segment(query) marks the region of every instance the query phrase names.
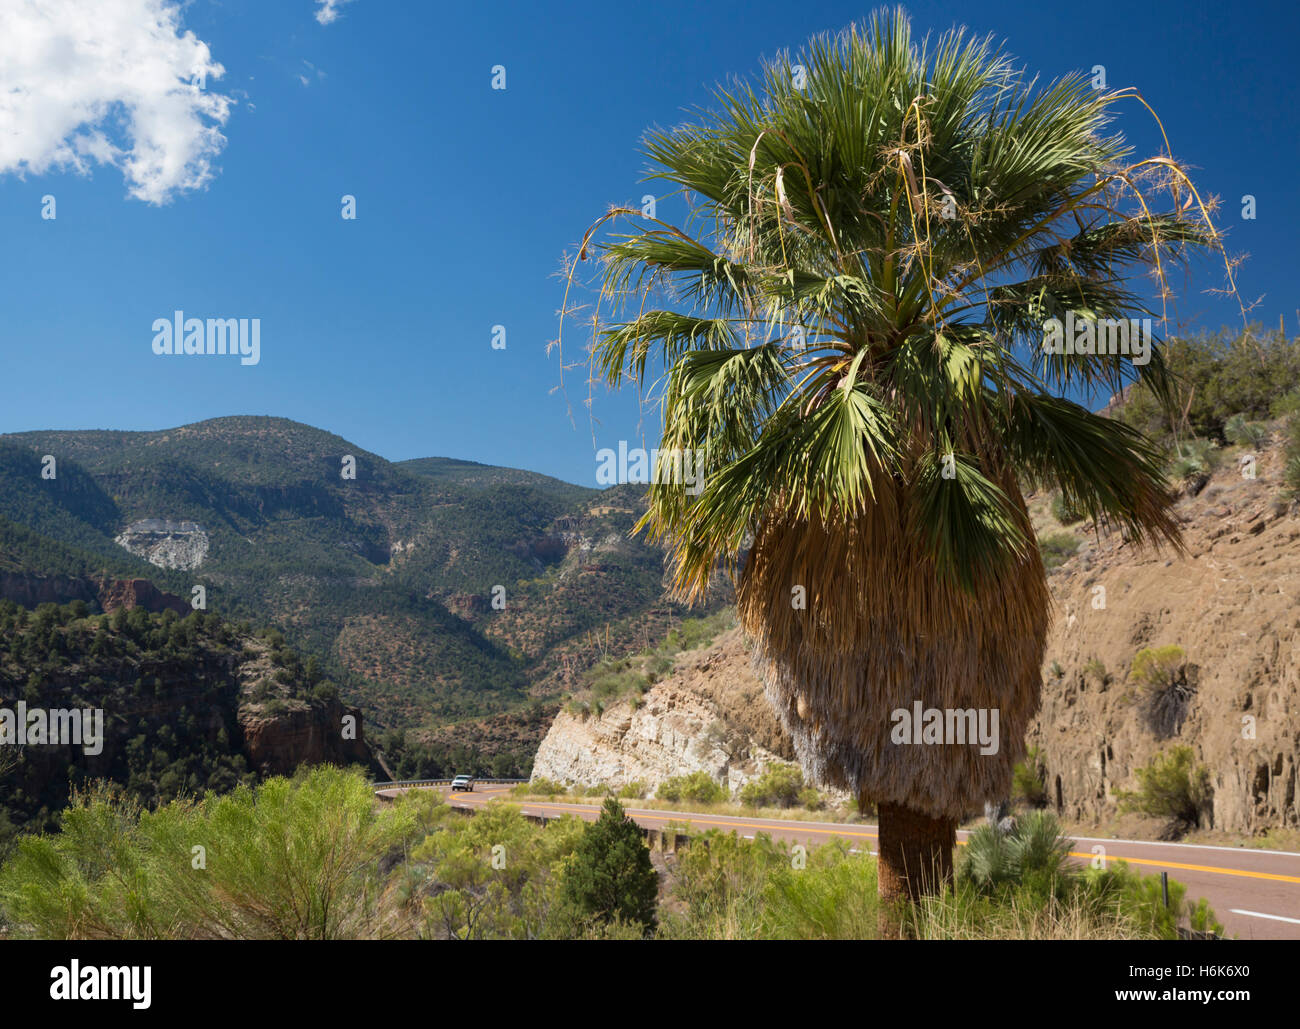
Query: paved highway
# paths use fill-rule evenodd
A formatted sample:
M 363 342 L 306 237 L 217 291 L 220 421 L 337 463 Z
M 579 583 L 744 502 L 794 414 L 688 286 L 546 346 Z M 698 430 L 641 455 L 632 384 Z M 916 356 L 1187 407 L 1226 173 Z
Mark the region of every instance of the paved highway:
M 1300 853 L 1238 848 L 1079 837 L 1075 837 L 1072 857 L 1087 861 L 1094 856 L 1093 847 L 1104 847 L 1107 859 L 1122 859 L 1145 873 L 1169 872 L 1169 876 L 1185 884 L 1192 899 L 1203 896 L 1210 902 L 1227 933 L 1245 939 L 1300 939 Z M 645 828 L 660 828 L 670 823 L 688 826 L 701 832 L 715 828 L 751 837 L 760 831 L 776 839 L 815 844 L 837 837 L 849 840 L 852 845 L 872 852 L 878 829 L 870 825 L 673 812 L 624 806 L 629 816 Z M 556 817 L 568 813 L 593 821 L 599 813 L 599 806 L 555 800 L 522 803 L 524 813 Z M 439 787 L 453 806 L 472 808 L 509 798 L 509 787 L 480 786 L 472 793 L 449 794 L 445 787 Z M 379 790 L 380 795 L 392 795 L 401 790 Z M 959 844 L 967 834 L 959 831 Z

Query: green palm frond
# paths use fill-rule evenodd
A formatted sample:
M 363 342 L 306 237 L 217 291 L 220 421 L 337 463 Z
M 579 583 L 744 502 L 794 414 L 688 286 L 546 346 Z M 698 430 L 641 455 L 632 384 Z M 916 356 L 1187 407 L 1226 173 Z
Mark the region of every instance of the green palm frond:
M 932 42 L 915 40 L 905 16 L 893 11 L 839 36 L 817 38 L 800 54 L 801 84 L 789 55 L 769 64 L 757 84 L 736 83 L 682 127 L 649 133 L 645 147 L 655 175 L 690 195 L 693 217 L 681 227 L 621 211 L 634 230 L 592 244 L 603 260 L 602 299 L 631 316 L 602 325 L 593 346 L 593 370 L 612 385 L 663 377 L 664 444 L 709 452 L 709 489 L 690 497 L 672 484 L 653 487 L 647 524 L 680 548 L 698 586 L 774 511 L 847 522 L 860 516 L 883 476 L 918 493 L 915 511 L 940 575 L 967 583 L 1022 559 L 1026 543 L 1000 491 L 1004 466 L 1033 470 L 1083 506 L 1143 537 L 1173 537 L 1150 453 L 1137 436 L 1098 426 L 1071 406 L 1051 403 L 1049 393 L 1079 387 L 1117 392 L 1138 378 L 1167 398 L 1168 378 L 1156 341 L 1145 364 L 1126 354 L 1046 354 L 1040 344 L 1047 318 L 1125 319 L 1151 316 L 1125 282 L 1136 271 L 1174 267 L 1191 249 L 1216 245 L 1218 235 L 1184 203 L 1162 211 L 1153 204 L 1160 187 L 1185 195 L 1171 160 L 1136 162 L 1112 126 L 1113 106 L 1128 94 L 1098 92 L 1079 74 L 1040 87 L 990 41 L 956 30 Z M 956 453 L 956 476 L 946 479 L 931 473 L 943 453 Z

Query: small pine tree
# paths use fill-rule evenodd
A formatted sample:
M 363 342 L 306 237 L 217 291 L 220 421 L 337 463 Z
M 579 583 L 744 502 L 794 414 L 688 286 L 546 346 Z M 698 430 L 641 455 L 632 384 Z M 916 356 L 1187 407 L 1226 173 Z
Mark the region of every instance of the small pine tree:
M 605 802 L 599 820 L 587 826 L 564 873 L 564 897 L 582 917 L 607 924 L 616 921 L 640 923 L 649 932 L 656 927 L 658 880 L 640 829 L 626 814 L 616 799 L 610 796 Z

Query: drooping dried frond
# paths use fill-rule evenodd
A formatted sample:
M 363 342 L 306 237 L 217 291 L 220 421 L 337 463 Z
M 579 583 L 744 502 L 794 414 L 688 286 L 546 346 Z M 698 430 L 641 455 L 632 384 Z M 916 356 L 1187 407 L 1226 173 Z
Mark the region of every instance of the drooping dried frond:
M 767 696 L 791 735 L 804 768 L 817 781 L 940 817 L 962 818 L 989 798 L 1009 795 L 1012 764 L 1022 756 L 1026 728 L 1038 708 L 1037 684 L 1048 623 L 1048 592 L 1037 548 L 982 579 L 978 595 L 939 579 L 924 541 L 906 527 L 918 524 L 916 495 L 898 488 L 879 492 L 877 503 L 847 531 L 838 526 L 776 518 L 764 524 L 750 551 L 738 598 L 742 619 L 754 636 L 756 664 L 763 671 Z M 923 709 L 997 711 L 998 753 L 984 754 L 975 745 L 901 745 L 892 740 L 893 712 L 903 709 L 911 717 L 918 701 Z M 1028 535 L 1028 516 L 1009 476 L 1002 485 L 1011 494 L 1017 528 Z M 806 588 L 806 610 L 791 605 L 792 583 Z

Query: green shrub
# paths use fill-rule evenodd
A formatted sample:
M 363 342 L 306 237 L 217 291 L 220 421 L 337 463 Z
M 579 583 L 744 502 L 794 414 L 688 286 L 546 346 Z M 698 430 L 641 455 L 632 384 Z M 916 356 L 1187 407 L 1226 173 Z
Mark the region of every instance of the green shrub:
M 625 813 L 616 799 L 610 796 L 605 802 L 599 819 L 587 826 L 571 858 L 564 868 L 563 889 L 565 899 L 585 921 L 600 923 L 639 923 L 644 933 L 652 931 L 657 923 L 658 879 L 640 828 Z
M 1195 928 L 1215 926 L 1213 913 L 1203 901 L 1194 906 L 1185 902 L 1186 889 L 1171 880 L 1169 909 L 1161 902 L 1159 877 L 1139 875 L 1120 863 L 1088 871 L 1067 863 L 1069 844 L 1052 816 L 1036 813 L 1020 820 L 1014 833 L 1004 836 L 988 827 L 964 849 L 956 880 L 949 888 L 911 908 L 907 934 L 924 939 L 955 938 L 974 939 L 1175 938 L 1181 917 Z M 662 917 L 661 937 L 677 939 L 874 939 L 878 930 L 876 862 L 869 854 L 852 854 L 848 842 L 840 840 L 799 853 L 790 844 L 775 842 L 761 832 L 753 841 L 712 830 L 678 853 L 672 884 L 672 901 Z
M 774 764 L 764 771 L 760 777 L 746 784 L 740 791 L 738 798 L 741 804 L 753 807 L 774 807 L 789 808 L 798 803 L 804 786 L 802 771 L 796 764 Z
M 705 804 L 720 803 L 729 798 L 727 788 L 715 780 L 706 772 L 701 770 L 689 774 L 668 779 L 659 786 L 656 796 L 660 799 L 671 803 L 686 802 Z
M 1205 898 L 1199 898 L 1195 904 L 1189 904 L 1187 909 L 1189 925 L 1192 930 L 1199 932 L 1207 932 L 1222 936 L 1224 931 L 1223 925 L 1217 921 L 1214 911 Z
M 1283 495 L 1290 499 L 1300 498 L 1300 411 L 1289 417 L 1286 424 L 1283 451 Z
M 792 862 L 787 847 L 761 833 L 753 840 L 742 840 L 735 832 L 725 833 L 711 829 L 678 853 L 672 881 L 672 893 L 675 911 L 665 918 L 664 935 L 673 938 L 700 939 L 754 939 L 759 937 L 765 903 L 764 896 L 772 877 Z
M 684 619 L 666 635 L 665 639 L 658 649 L 659 653 L 665 655 L 696 649 L 710 645 L 717 635 L 733 627 L 736 623 L 735 608 L 726 608 L 713 614 L 702 617 Z
M 1284 488 L 1282 492 L 1284 499 L 1291 500 L 1300 499 L 1300 455 L 1287 458 L 1283 471 L 1283 484 Z
M 1122 861 L 1110 861 L 1100 868 L 1091 867 L 1082 874 L 1082 895 L 1093 910 L 1112 910 L 1122 914 L 1137 932 L 1154 938 L 1177 939 L 1180 919 L 1186 918 L 1191 929 L 1222 935 L 1223 929 L 1208 902 L 1201 897 L 1194 905 L 1187 900 L 1185 885 L 1171 878 L 1168 882 L 1169 904 L 1165 905 L 1161 881 L 1158 876 L 1138 873 Z
M 615 662 L 605 661 L 590 679 L 591 704 L 594 711 L 602 711 L 614 703 L 632 696 L 640 696 L 650 685 L 648 677 L 638 670 L 631 667 L 630 659 Z
M 583 823 L 574 816 L 551 820 L 542 827 L 526 819 L 515 805 L 489 804 L 468 818 L 451 815 L 445 805 L 425 807 L 429 802 L 417 797 L 425 837 L 400 867 L 398 878 L 403 912 L 414 914 L 419 937 L 439 939 L 543 939 L 580 937 L 585 929 L 581 919 L 561 899 L 562 864 L 573 853 L 584 830 Z M 401 799 L 413 798 L 416 790 Z M 499 855 L 503 861 L 488 860 Z
M 1051 510 L 1053 517 L 1063 525 L 1070 525 L 1083 519 L 1083 514 L 1069 504 L 1062 492 L 1056 492 L 1053 496 L 1051 503 Z
M 764 939 L 858 939 L 874 937 L 877 933 L 879 918 L 877 895 L 876 862 L 866 854 L 852 854 L 846 841 L 837 840 L 816 848 L 807 855 L 805 868 L 795 868 L 790 860 L 773 869 L 764 891 L 759 932 Z
M 644 799 L 647 793 L 647 787 L 645 783 L 641 781 L 632 781 L 627 783 L 618 790 L 618 797 L 622 799 Z
M 1270 415 L 1274 418 L 1288 417 L 1295 414 L 1300 413 L 1300 389 L 1293 389 L 1281 395 L 1271 402 L 1269 410 Z
M 382 935 L 384 875 L 379 872 L 380 857 L 413 840 L 417 825 L 408 807 L 378 805 L 364 776 L 322 764 L 288 779 L 278 778 L 198 802 L 178 799 L 147 812 L 117 787 L 102 785 L 75 795 L 57 834 L 24 837 L 0 873 L 0 908 L 14 936 L 57 939 L 116 938 L 339 939 Z
M 1131 666 L 1131 676 L 1140 686 L 1164 686 L 1174 678 L 1185 662 L 1185 653 L 1181 647 L 1173 645 L 1156 648 L 1145 648 L 1136 654 Z
M 1080 542 L 1072 533 L 1066 532 L 1051 533 L 1038 541 L 1045 569 L 1051 571 L 1058 567 L 1076 553 Z
M 1140 787 L 1135 791 L 1116 790 L 1121 811 L 1134 811 L 1154 817 L 1166 817 L 1174 820 L 1181 828 L 1189 828 L 1199 824 L 1201 811 L 1210 801 L 1212 794 L 1208 770 L 1196 764 L 1192 747 L 1178 746 L 1154 755 L 1145 767 L 1134 769 Z
M 568 792 L 568 788 L 562 783 L 543 777 L 536 777 L 527 784 L 523 784 L 524 792 L 528 794 L 547 796 L 554 796 Z
M 1279 330 L 1264 330 L 1252 325 L 1244 332 L 1227 330 L 1167 340 L 1163 348 L 1164 360 L 1175 376 L 1171 408 L 1164 410 L 1147 387 L 1138 384 L 1129 390 L 1130 401 L 1118 416 L 1152 436 L 1169 434 L 1174 427 L 1190 426 L 1192 433 L 1207 438 L 1221 438 L 1231 417 L 1240 414 L 1250 421 L 1289 414 L 1286 400 L 1300 388 L 1300 346 Z
M 1011 800 L 1036 808 L 1043 808 L 1048 801 L 1045 783 L 1046 773 L 1040 748 L 1031 747 L 1027 750 L 1025 758 L 1014 766 Z

